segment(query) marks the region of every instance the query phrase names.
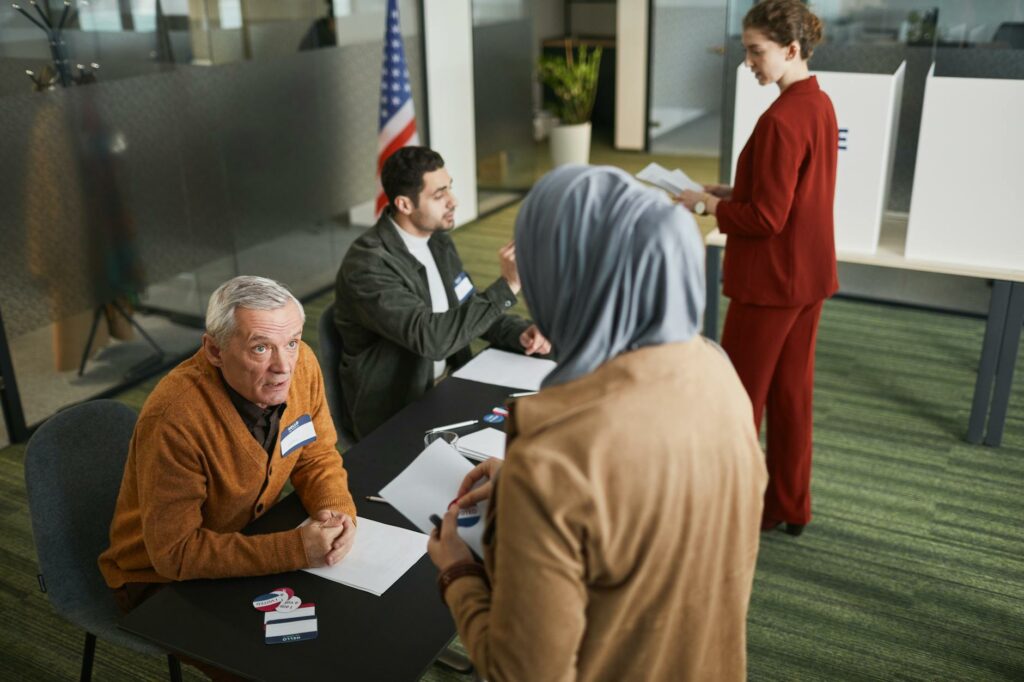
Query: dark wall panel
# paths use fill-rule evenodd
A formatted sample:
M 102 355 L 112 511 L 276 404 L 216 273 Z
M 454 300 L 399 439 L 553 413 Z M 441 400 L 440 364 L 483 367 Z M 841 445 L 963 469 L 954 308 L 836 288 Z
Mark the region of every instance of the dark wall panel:
M 532 143 L 531 110 L 534 63 L 532 24 L 530 18 L 473 27 L 474 77 L 478 158 L 489 156 L 502 150 Z

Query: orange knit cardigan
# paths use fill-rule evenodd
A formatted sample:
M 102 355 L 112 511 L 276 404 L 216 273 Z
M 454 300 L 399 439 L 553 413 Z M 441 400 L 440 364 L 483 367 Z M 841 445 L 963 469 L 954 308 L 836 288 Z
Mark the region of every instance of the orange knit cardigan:
M 143 407 L 133 435 L 110 534 L 111 546 L 99 556 L 99 566 L 108 585 L 114 589 L 128 582 L 167 582 L 175 580 L 269 574 L 302 568 L 308 564 L 298 529 L 249 537 L 238 532 L 274 505 L 289 477 L 308 512 L 330 509 L 356 516 L 327 403 L 319 367 L 311 349 L 303 343 L 281 421 L 281 431 L 305 414 L 311 417 L 317 439 L 282 456 L 280 437 L 270 458 L 248 431 L 227 393 L 220 371 L 208 362 L 202 350 L 172 370 L 156 387 Z

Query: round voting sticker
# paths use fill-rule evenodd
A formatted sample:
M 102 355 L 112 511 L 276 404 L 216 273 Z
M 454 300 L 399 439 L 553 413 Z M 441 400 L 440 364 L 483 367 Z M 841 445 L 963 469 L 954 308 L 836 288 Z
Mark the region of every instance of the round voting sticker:
M 502 423 L 508 415 L 508 410 L 499 406 L 497 406 L 492 408 L 490 412 L 482 417 L 482 420 L 487 423 L 494 424 Z
M 474 505 L 460 510 L 457 519 L 457 523 L 459 527 L 471 527 L 476 525 L 480 520 L 480 513 L 477 507 Z
M 274 591 L 266 594 L 261 595 L 255 598 L 252 603 L 254 607 L 258 610 L 267 612 L 276 610 L 278 605 L 290 597 L 283 592 Z
M 297 595 L 293 595 L 276 606 L 276 612 L 290 612 L 295 610 L 301 605 L 302 601 Z
M 253 601 L 253 606 L 260 611 L 273 611 L 277 610 L 278 605 L 294 596 L 294 590 L 288 587 L 279 587 L 268 593 L 256 597 Z

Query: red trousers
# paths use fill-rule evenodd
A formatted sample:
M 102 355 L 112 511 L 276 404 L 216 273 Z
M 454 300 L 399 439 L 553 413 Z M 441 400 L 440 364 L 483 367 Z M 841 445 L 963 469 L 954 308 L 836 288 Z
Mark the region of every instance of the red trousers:
M 816 334 L 823 301 L 799 307 L 774 307 L 744 304 L 733 300 L 729 305 L 722 338 L 722 343 L 751 399 L 754 413 L 755 428 L 759 431 L 763 414 L 767 408 L 767 465 L 769 480 L 765 495 L 762 528 L 767 528 L 782 522 L 805 525 L 811 520 L 810 479 L 811 475 L 813 413 L 812 404 Z

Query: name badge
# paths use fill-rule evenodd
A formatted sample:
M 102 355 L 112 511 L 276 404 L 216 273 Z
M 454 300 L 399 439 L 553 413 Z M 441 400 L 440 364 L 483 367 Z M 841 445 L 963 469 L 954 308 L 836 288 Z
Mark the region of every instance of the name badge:
M 301 416 L 283 430 L 281 438 L 281 456 L 284 457 L 288 455 L 296 449 L 316 440 L 317 438 L 313 424 L 310 416 L 307 414 Z
M 274 644 L 316 639 L 318 634 L 318 626 L 314 603 L 305 603 L 290 612 L 269 612 L 265 614 L 264 634 L 266 644 Z
M 465 272 L 461 272 L 454 280 L 454 292 L 460 304 L 475 292 L 475 288 L 469 276 Z

